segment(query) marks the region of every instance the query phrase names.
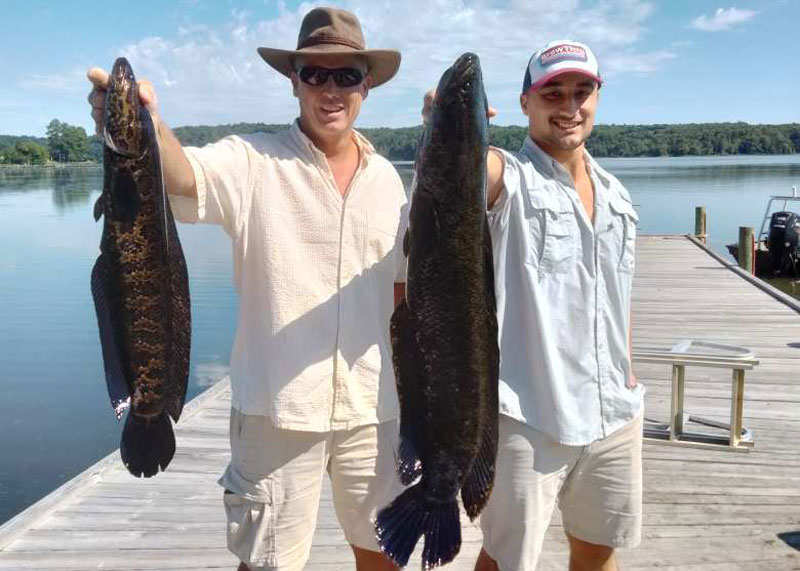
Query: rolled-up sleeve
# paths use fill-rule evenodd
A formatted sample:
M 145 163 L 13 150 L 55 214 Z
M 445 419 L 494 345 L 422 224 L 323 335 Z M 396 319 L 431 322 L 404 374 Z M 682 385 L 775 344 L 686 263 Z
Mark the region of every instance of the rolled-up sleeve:
M 234 236 L 241 226 L 243 205 L 250 192 L 253 179 L 254 157 L 255 151 L 250 144 L 239 136 L 231 136 L 201 148 L 188 146 L 183 149 L 194 174 L 197 192 L 197 197 L 170 195 L 170 201 L 174 216 L 181 222 L 218 224 L 222 226 L 229 235 Z
M 409 213 L 410 203 L 406 202 L 401 208 L 400 219 L 398 226 L 398 230 L 393 251 L 395 259 L 395 283 L 405 283 L 407 274 L 407 259 L 404 252 L 403 245 L 409 222 Z
M 520 192 L 520 174 L 517 168 L 517 161 L 515 157 L 509 153 L 501 149 L 495 149 L 499 151 L 503 158 L 503 170 L 502 174 L 503 186 L 497 198 L 492 206 L 487 212 L 490 228 L 494 231 L 500 232 L 505 230 L 508 226 L 511 201 L 512 197 Z

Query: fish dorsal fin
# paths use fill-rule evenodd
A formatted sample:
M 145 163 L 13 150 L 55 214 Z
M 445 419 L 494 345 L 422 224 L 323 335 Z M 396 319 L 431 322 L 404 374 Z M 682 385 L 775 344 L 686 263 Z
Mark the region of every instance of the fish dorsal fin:
M 164 228 L 164 234 L 167 258 L 169 258 L 170 240 L 168 218 L 168 210 L 170 207 L 168 201 L 164 180 L 163 171 L 163 166 L 160 159 L 160 153 L 158 153 L 160 184 L 162 199 L 162 204 Z

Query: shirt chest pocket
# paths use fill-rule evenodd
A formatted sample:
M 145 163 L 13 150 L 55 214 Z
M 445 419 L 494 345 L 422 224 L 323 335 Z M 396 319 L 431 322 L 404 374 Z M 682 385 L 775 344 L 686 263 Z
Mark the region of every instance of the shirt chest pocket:
M 540 275 L 565 273 L 575 264 L 577 247 L 578 233 L 577 222 L 572 204 L 567 200 L 561 200 L 558 196 L 548 192 L 533 192 L 529 194 L 530 210 L 528 219 L 529 231 L 529 241 L 525 258 L 527 263 L 539 269 Z
M 394 247 L 396 242 L 400 216 L 396 211 L 384 210 L 377 210 L 368 212 L 368 233 L 365 246 L 364 256 L 366 265 L 368 266 L 381 261 Z
M 610 212 L 610 219 L 605 239 L 609 254 L 609 259 L 615 262 L 619 271 L 633 273 L 635 265 L 635 243 L 636 231 L 639 219 L 631 203 L 619 195 L 611 198 L 609 202 Z

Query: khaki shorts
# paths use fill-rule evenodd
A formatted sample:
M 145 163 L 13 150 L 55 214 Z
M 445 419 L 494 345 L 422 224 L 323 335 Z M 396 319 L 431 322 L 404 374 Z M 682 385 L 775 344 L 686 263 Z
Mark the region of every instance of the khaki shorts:
M 247 415 L 232 408 L 230 425 L 231 461 L 219 483 L 225 488 L 224 501 L 228 521 L 227 536 L 229 550 L 254 570 L 300 571 L 308 559 L 315 529 L 323 479 L 326 471 L 330 477 L 335 511 L 348 543 L 364 549 L 379 551 L 372 522 L 377 510 L 391 501 L 403 489 L 395 473 L 395 453 L 397 442 L 397 421 L 359 427 L 352 430 L 319 433 L 284 430 L 274 427 L 268 417 Z
M 609 436 L 586 446 L 565 446 L 522 423 L 501 415 L 500 422 L 496 478 L 491 496 L 480 517 L 484 549 L 497 563 L 501 571 L 534 571 L 541 552 L 546 529 L 549 525 L 555 505 L 559 504 L 565 533 L 589 543 L 614 547 L 634 547 L 640 542 L 642 503 L 642 417 L 638 417 Z

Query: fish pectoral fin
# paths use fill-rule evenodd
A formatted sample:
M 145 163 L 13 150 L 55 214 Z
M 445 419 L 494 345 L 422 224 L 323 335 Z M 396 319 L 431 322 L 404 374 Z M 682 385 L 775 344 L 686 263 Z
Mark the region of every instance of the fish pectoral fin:
M 115 222 L 124 222 L 132 224 L 135 220 L 139 212 L 141 204 L 137 183 L 130 170 L 125 169 L 119 171 L 116 176 L 112 177 L 112 187 L 111 194 L 113 218 Z
M 423 467 L 420 454 L 422 450 L 418 424 L 420 418 L 424 418 L 425 414 L 421 389 L 422 367 L 422 360 L 416 339 L 413 320 L 410 314 L 406 299 L 403 299 L 392 316 L 390 324 L 390 336 L 392 344 L 392 356 L 400 408 L 400 428 L 398 452 L 396 459 L 396 467 L 399 478 L 404 485 L 409 485 L 422 474 Z
M 107 195 L 104 190 L 96 201 L 94 205 L 94 209 L 93 214 L 95 221 L 98 221 L 103 214 L 105 209 L 106 199 Z
M 118 420 L 129 404 L 131 392 L 123 367 L 123 353 L 120 347 L 118 335 L 118 327 L 114 313 L 113 301 L 115 297 L 111 280 L 105 258 L 102 254 L 97 260 L 92 271 L 91 280 L 91 287 L 97 318 L 104 364 L 105 376 L 110 399 Z

